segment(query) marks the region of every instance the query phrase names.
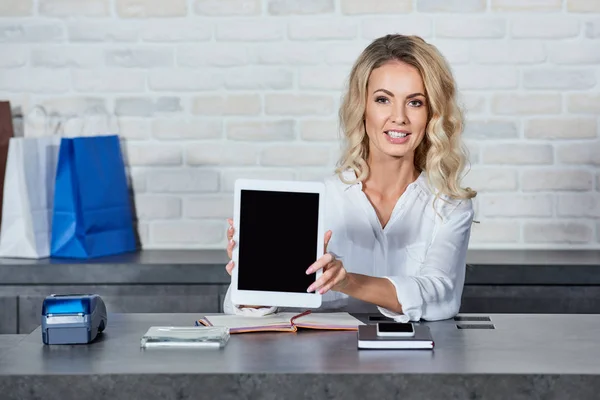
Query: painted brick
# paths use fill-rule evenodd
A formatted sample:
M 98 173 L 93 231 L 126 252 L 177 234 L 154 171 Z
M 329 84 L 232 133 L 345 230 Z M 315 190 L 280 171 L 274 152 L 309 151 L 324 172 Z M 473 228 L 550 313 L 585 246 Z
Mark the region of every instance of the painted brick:
M 210 16 L 246 16 L 259 15 L 261 12 L 261 0 L 196 0 L 194 3 L 194 10 L 196 14 Z
M 425 38 L 432 36 L 433 32 L 433 22 L 431 18 L 411 14 L 404 16 L 398 16 L 393 18 L 389 17 L 380 17 L 366 18 L 362 20 L 361 32 L 364 39 L 371 40 L 389 34 L 399 34 L 416 35 Z
M 523 87 L 526 89 L 580 90 L 592 88 L 596 85 L 597 79 L 593 70 L 570 70 L 548 69 L 534 69 L 532 70 L 523 71 Z
M 82 22 L 80 21 L 75 21 L 67 23 L 68 36 L 70 41 L 75 42 L 135 42 L 139 36 L 139 26 L 132 21 L 123 22 L 89 21 Z
M 182 245 L 196 246 L 220 244 L 226 237 L 223 223 L 218 221 L 192 221 L 183 220 L 179 221 L 156 221 L 150 225 L 150 236 L 152 244 L 164 245 L 168 245 L 168 248 L 178 247 Z
M 290 141 L 295 139 L 295 124 L 293 120 L 283 120 L 256 122 L 255 121 L 248 120 L 244 121 L 231 121 L 227 123 L 226 131 L 228 139 L 245 141 Z
M 600 64 L 600 45 L 595 41 L 581 41 L 575 46 L 571 43 L 557 43 L 548 47 L 549 57 L 550 62 L 561 65 L 578 65 L 582 64 L 595 65 Z
M 224 115 L 259 115 L 262 109 L 262 101 L 259 95 L 255 94 L 241 94 L 239 95 L 214 95 L 196 96 L 192 101 L 192 114 L 197 115 L 215 116 Z
M 327 67 L 305 67 L 300 70 L 299 81 L 299 89 L 329 90 L 342 91 L 347 80 L 348 72 L 346 68 L 338 68 L 329 66 Z
M 283 94 L 267 94 L 265 97 L 265 111 L 267 115 L 330 115 L 333 111 L 333 100 L 331 96 L 321 95 L 305 95 Z
M 33 0 L 3 0 L 0 4 L 0 17 L 17 17 L 31 15 L 33 10 Z
M 487 8 L 486 0 L 419 0 L 417 3 L 417 9 L 419 12 L 432 13 L 476 13 L 485 12 Z
M 489 145 L 484 148 L 482 154 L 482 161 L 486 164 L 503 164 L 524 165 L 553 164 L 553 146 L 545 144 L 530 144 L 508 143 Z
M 196 143 L 186 146 L 186 161 L 189 166 L 225 166 L 230 165 L 234 166 L 245 165 L 257 165 L 258 157 L 258 149 L 247 144 L 231 143 Z
M 429 42 L 437 47 L 437 48 L 451 65 L 465 64 L 469 62 L 471 58 L 471 48 L 470 44 L 466 41 L 455 40 L 447 39 L 438 39 L 434 40 L 430 40 Z
M 183 210 L 180 197 L 160 195 L 150 195 L 144 194 L 142 195 L 135 195 L 135 201 L 136 213 L 139 220 L 168 219 L 180 218 Z
M 585 24 L 585 29 L 584 27 L 585 34 L 587 38 L 595 39 L 600 38 L 600 19 L 594 19 L 596 20 L 587 21 Z
M 357 37 L 358 29 L 358 25 L 354 20 L 326 19 L 311 19 L 313 20 L 299 21 L 295 22 L 289 25 L 288 32 L 289 38 L 293 40 L 322 40 L 345 39 L 353 39 Z
M 80 115 L 84 114 L 86 110 L 93 109 L 106 109 L 106 100 L 100 97 L 76 96 L 70 96 L 66 97 L 48 97 L 39 103 L 46 109 L 47 113 L 53 113 L 55 112 L 61 115 Z
M 216 44 L 211 43 L 202 45 L 190 45 L 177 48 L 177 62 L 178 66 L 187 67 L 223 67 L 242 66 L 247 65 L 254 61 L 251 53 L 252 49 L 247 46 L 239 44 L 222 43 Z
M 34 22 L 21 25 L 14 23 L 1 22 L 0 19 L 0 43 L 39 43 L 62 42 L 65 38 L 65 31 L 62 24 L 54 23 L 48 23 L 42 22 L 38 23 Z
M 199 23 L 193 19 L 188 21 L 179 19 L 171 20 L 159 20 L 153 19 L 149 21 L 138 21 L 140 38 L 144 41 L 149 42 L 165 43 L 178 42 L 196 42 L 206 41 L 212 38 L 214 28 L 212 23 L 205 22 Z M 132 21 L 126 21 L 131 24 Z
M 220 89 L 223 85 L 223 78 L 221 74 L 217 72 L 209 71 L 205 71 L 198 69 L 154 69 L 149 72 L 148 84 L 150 89 L 158 91 L 199 91 Z
M 515 122 L 502 120 L 469 120 L 465 122 L 464 137 L 470 139 L 513 139 L 518 137 L 518 129 Z
M 216 39 L 220 41 L 236 41 L 249 42 L 258 41 L 281 40 L 284 38 L 286 29 L 284 23 L 280 21 L 243 20 L 239 20 L 233 24 L 229 22 L 224 22 L 218 25 L 216 31 Z
M 465 17 L 458 17 L 454 18 L 450 18 L 437 20 L 435 31 L 437 37 L 450 38 L 501 38 L 506 35 L 507 23 L 505 19 L 499 18 Z
M 413 10 L 412 1 L 410 0 L 382 0 L 375 2 L 366 2 L 362 0 L 341 0 L 341 10 L 342 14 L 352 15 L 369 14 L 389 14 L 408 13 Z
M 564 244 L 573 243 L 589 243 L 593 238 L 593 228 L 591 223 L 576 221 L 571 222 L 563 221 L 533 221 L 525 223 L 523 229 L 524 241 L 527 243 L 560 243 Z
M 335 8 L 334 0 L 304 0 L 301 2 L 294 0 L 268 0 L 267 5 L 268 13 L 272 15 L 290 15 L 297 14 L 302 15 L 319 14 L 330 13 L 334 12 Z
M 0 54 L 2 54 L 2 57 L 0 57 L 0 68 L 17 68 L 25 66 L 29 59 L 29 51 L 25 47 L 18 45 L 6 45 L 0 44 Z
M 122 117 L 118 119 L 119 135 L 124 138 L 128 140 L 138 140 L 149 139 L 151 136 L 151 124 L 148 119 L 136 118 Z
M 471 115 L 480 114 L 484 112 L 486 108 L 486 100 L 485 96 L 479 93 L 475 92 L 467 92 L 463 91 L 458 94 L 458 99 L 459 105 L 465 113 L 467 118 Z
M 580 142 L 582 143 L 565 144 L 557 145 L 557 160 L 561 163 L 569 164 L 588 165 L 600 166 L 600 142 Z
M 511 36 L 515 38 L 531 38 L 554 39 L 572 38 L 577 36 L 581 29 L 581 23 L 578 19 L 564 15 L 556 16 L 529 16 L 512 17 L 510 24 L 511 28 Z M 547 28 L 552 26 L 552 30 Z
M 260 156 L 260 163 L 265 166 L 326 166 L 330 161 L 330 148 L 326 146 L 304 145 L 295 145 L 282 145 L 270 146 L 264 149 Z
M 575 169 L 557 168 L 553 168 L 526 170 L 522 171 L 521 184 L 523 191 L 583 191 L 592 190 L 594 177 L 591 172 L 581 169 Z
M 293 170 L 279 169 L 257 169 L 255 170 L 247 168 L 242 169 L 231 169 L 225 170 L 222 174 L 222 178 L 221 191 L 228 193 L 233 192 L 236 179 L 254 179 L 277 180 L 294 180 L 295 176 Z
M 189 168 L 191 169 L 162 169 L 154 170 L 146 176 L 148 192 L 169 193 L 202 193 L 217 192 L 219 189 L 219 181 L 220 177 L 217 171 Z
M 110 67 L 143 68 L 170 67 L 174 65 L 174 53 L 172 49 L 166 48 L 151 48 L 137 49 L 127 48 L 129 49 L 109 50 L 105 52 L 106 65 Z
M 491 7 L 492 11 L 501 11 L 534 12 L 540 11 L 544 12 L 551 11 L 560 11 L 562 7 L 562 0 L 529 0 L 525 1 L 521 0 L 491 0 Z
M 124 151 L 125 160 L 128 165 L 137 166 L 175 166 L 182 165 L 182 148 L 178 145 L 171 145 L 151 143 L 143 143 L 127 142 Z
M 54 95 L 68 91 L 70 87 L 71 81 L 68 70 L 62 70 L 58 71 L 50 69 L 38 69 L 29 68 L 25 69 L 11 69 L 5 70 L 0 73 L 0 91 L 19 92 L 48 93 Z
M 258 45 L 255 49 L 255 54 L 256 62 L 260 64 L 271 65 L 312 65 L 322 63 L 325 56 L 329 57 L 330 52 L 337 48 L 337 46 L 326 47 L 324 43 L 312 41 L 304 41 L 300 42 L 297 41 L 293 42 L 271 42 Z
M 592 12 L 600 12 L 600 4 L 595 0 L 567 0 L 567 10 L 573 12 L 587 13 Z
M 459 66 L 454 69 L 454 75 L 458 85 L 459 90 L 477 90 L 500 89 L 517 89 L 519 72 L 515 67 L 509 66 Z
M 76 91 L 83 92 L 139 92 L 144 91 L 146 86 L 145 75 L 137 71 L 121 69 L 96 69 L 92 70 L 72 70 L 73 84 Z
M 179 118 L 159 118 L 152 121 L 152 135 L 154 138 L 168 140 L 198 140 L 222 138 L 223 132 L 222 122 L 219 120 L 183 120 Z
M 32 48 L 31 53 L 31 65 L 35 67 L 50 68 L 89 68 L 100 67 L 104 65 L 104 59 L 103 54 L 96 49 L 82 46 L 46 45 Z
M 179 98 L 173 97 L 160 97 L 156 99 L 146 98 L 118 98 L 115 102 L 115 114 L 121 116 L 135 116 L 146 117 L 162 113 L 174 113 L 182 110 Z
M 578 93 L 569 95 L 568 94 L 567 101 L 567 110 L 569 113 L 580 114 L 600 114 L 600 94 L 584 93 Z
M 191 196 L 183 198 L 183 214 L 185 218 L 217 218 L 225 220 L 233 217 L 233 196 L 229 195 L 204 195 L 200 196 Z
M 477 191 L 484 191 L 488 192 L 497 191 L 515 191 L 518 187 L 517 171 L 509 168 L 476 167 L 467 172 L 463 180 L 464 185 L 469 186 Z
M 513 40 L 509 41 L 480 41 L 471 44 L 472 57 L 475 62 L 481 64 L 535 64 L 544 62 L 546 58 L 545 44 L 541 41 L 534 41 Z
M 302 140 L 311 141 L 338 141 L 342 137 L 336 121 L 331 119 L 327 120 L 303 120 L 300 124 L 300 135 Z
M 271 89 L 275 90 L 290 89 L 294 86 L 294 74 L 290 69 L 263 67 L 252 67 L 243 69 L 235 68 L 228 69 L 225 78 L 225 86 L 227 89 L 242 90 L 252 90 Z
M 535 93 L 529 94 L 507 93 L 493 95 L 491 103 L 491 109 L 494 114 L 505 115 L 521 115 L 525 116 L 535 114 L 556 114 L 560 113 L 562 107 L 562 103 L 560 94 L 550 93 Z
M 39 4 L 39 14 L 52 17 L 108 17 L 110 14 L 110 5 L 108 0 L 88 0 L 84 1 L 72 0 L 38 0 Z
M 560 194 L 557 196 L 558 200 L 558 216 L 563 217 L 585 217 L 600 218 L 600 192 L 593 192 L 589 193 Z
M 520 239 L 520 226 L 518 221 L 494 220 L 488 219 L 484 219 L 477 224 L 473 224 L 470 238 L 470 242 L 475 243 L 488 243 L 492 244 L 507 243 L 517 243 Z
M 179 17 L 187 15 L 187 0 L 171 0 L 167 1 L 161 0 L 116 0 L 116 12 L 120 17 L 131 18 L 171 17 Z
M 483 195 L 479 200 L 481 209 L 485 217 L 551 217 L 553 214 L 554 200 L 552 195 L 532 194 L 519 195 L 510 193 L 512 194 L 503 194 Z
M 579 117 L 577 118 L 555 118 L 533 119 L 526 122 L 524 131 L 527 138 L 536 139 L 584 139 L 597 137 L 597 123 L 595 118 Z

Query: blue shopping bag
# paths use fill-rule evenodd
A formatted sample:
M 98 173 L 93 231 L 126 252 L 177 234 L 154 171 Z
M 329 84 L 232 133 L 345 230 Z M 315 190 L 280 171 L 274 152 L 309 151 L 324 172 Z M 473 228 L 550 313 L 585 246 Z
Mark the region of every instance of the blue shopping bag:
M 51 257 L 59 257 L 84 259 L 122 253 L 136 250 L 136 243 L 133 225 L 132 213 L 124 165 L 118 135 L 88 137 L 62 138 L 56 175 L 51 243 Z

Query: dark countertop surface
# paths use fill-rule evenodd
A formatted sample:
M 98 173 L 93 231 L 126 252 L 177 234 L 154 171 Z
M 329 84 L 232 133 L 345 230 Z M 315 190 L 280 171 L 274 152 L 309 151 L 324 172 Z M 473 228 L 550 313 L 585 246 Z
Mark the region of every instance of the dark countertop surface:
M 600 347 L 596 343 L 600 332 L 600 315 L 489 315 L 491 322 L 469 322 L 473 324 L 493 324 L 496 329 L 457 329 L 454 319 L 429 323 L 435 343 L 435 350 L 357 350 L 356 332 L 303 330 L 296 333 L 258 333 L 233 335 L 224 349 L 140 349 L 140 338 L 151 325 L 190 326 L 201 314 L 111 314 L 106 332 L 100 341 L 89 345 L 67 346 L 43 346 L 39 328 L 0 356 L 0 391 L 9 399 L 53 398 L 57 395 L 64 399 L 96 397 L 124 399 L 195 398 L 201 393 L 208 398 L 343 398 L 370 395 L 374 398 L 471 398 L 594 398 L 600 388 Z
M 37 260 L 0 258 L 0 285 L 68 284 L 229 284 L 229 277 L 223 268 L 228 260 L 224 250 L 145 250 L 143 251 L 87 260 L 47 259 Z M 600 285 L 600 251 L 590 250 L 551 251 L 543 250 L 471 250 L 468 255 L 466 284 L 523 285 Z

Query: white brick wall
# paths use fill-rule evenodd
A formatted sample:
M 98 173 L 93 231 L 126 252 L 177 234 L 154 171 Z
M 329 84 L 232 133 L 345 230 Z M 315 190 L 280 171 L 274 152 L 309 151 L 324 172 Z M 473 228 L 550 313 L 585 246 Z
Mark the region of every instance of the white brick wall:
M 471 153 L 471 170 L 464 181 L 481 193 L 475 202 L 479 224 L 474 224 L 471 248 L 600 248 L 600 0 L 85 0 L 0 0 L 0 98 L 12 101 L 17 131 L 23 128 L 22 116 L 38 103 L 62 116 L 80 115 L 91 107 L 105 107 L 118 121 L 134 195 L 140 235 L 145 248 L 224 248 L 225 218 L 232 215 L 232 191 L 235 178 L 319 179 L 332 169 L 339 151 L 337 115 L 341 92 L 352 62 L 371 39 L 390 32 L 420 35 L 438 46 L 451 63 L 461 91 L 460 98 L 468 118 L 464 137 Z

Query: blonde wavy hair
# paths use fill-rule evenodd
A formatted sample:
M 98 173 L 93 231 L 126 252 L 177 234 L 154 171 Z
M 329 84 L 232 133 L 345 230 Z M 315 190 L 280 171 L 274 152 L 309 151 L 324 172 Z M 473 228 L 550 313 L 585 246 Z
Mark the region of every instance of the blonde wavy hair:
M 470 188 L 464 188 L 460 186 L 461 175 L 468 159 L 468 153 L 461 140 L 461 135 L 464 125 L 463 116 L 456 99 L 456 85 L 448 64 L 436 47 L 427 43 L 420 37 L 394 34 L 378 38 L 366 47 L 353 66 L 349 77 L 348 86 L 339 111 L 340 127 L 345 140 L 345 148 L 335 171 L 346 184 L 365 180 L 370 173 L 367 161 L 369 153 L 369 140 L 365 130 L 364 121 L 367 97 L 367 85 L 370 74 L 375 69 L 390 61 L 400 61 L 415 67 L 420 73 L 423 80 L 427 99 L 428 121 L 425 136 L 415 152 L 415 167 L 420 172 L 425 171 L 429 184 L 437 190 L 436 196 L 445 195 L 453 199 L 466 199 L 475 197 L 477 193 Z M 346 182 L 341 173 L 348 169 L 353 169 L 357 177 L 353 182 Z

